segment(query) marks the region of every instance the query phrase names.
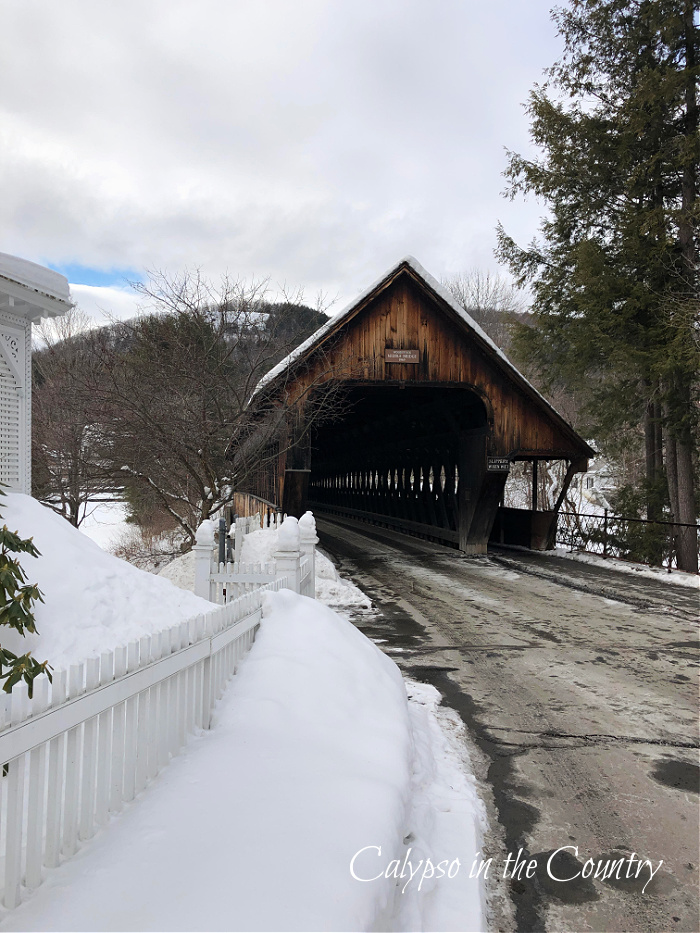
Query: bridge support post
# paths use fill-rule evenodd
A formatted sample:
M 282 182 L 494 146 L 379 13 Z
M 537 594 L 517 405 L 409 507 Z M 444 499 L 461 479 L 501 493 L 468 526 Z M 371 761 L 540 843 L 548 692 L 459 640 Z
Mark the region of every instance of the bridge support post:
M 469 554 L 485 553 L 486 544 L 475 540 L 472 530 L 473 520 L 479 501 L 480 493 L 486 472 L 486 435 L 481 431 L 477 436 L 460 432 L 458 453 L 459 487 L 458 505 L 459 527 L 459 550 Z
M 470 553 L 477 554 L 486 554 L 488 542 L 495 520 L 507 477 L 506 473 L 488 473 L 484 475 L 479 494 L 477 506 L 473 515 L 470 530 Z
M 300 518 L 306 509 L 310 474 L 310 469 L 285 469 L 284 476 L 283 499 L 283 513 Z

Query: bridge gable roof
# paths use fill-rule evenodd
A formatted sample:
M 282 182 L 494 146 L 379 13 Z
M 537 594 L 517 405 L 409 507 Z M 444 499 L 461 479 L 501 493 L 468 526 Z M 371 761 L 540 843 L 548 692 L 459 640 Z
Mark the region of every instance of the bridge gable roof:
M 403 276 L 407 275 L 432 300 L 430 304 L 452 321 L 462 333 L 466 333 L 481 352 L 509 382 L 513 383 L 550 422 L 554 422 L 573 443 L 580 457 L 593 457 L 594 452 L 566 421 L 520 372 L 473 318 L 456 301 L 449 291 L 440 283 L 413 257 L 407 255 L 398 262 L 285 358 L 261 379 L 255 390 L 255 395 L 266 389 L 274 390 L 275 384 L 285 375 L 286 385 L 299 365 L 311 358 L 317 349 L 371 306 L 376 299 Z

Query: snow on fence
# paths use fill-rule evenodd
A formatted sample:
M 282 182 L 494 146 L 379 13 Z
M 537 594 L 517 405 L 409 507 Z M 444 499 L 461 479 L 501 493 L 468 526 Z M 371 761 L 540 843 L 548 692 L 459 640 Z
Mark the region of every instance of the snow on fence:
M 247 534 L 262 528 L 278 528 L 282 522 L 282 516 L 277 514 L 267 515 L 259 513 L 253 515 L 237 517 L 231 527 L 229 534 L 231 545 L 228 549 L 228 553 L 233 552 L 233 562 L 239 562 L 243 544 Z M 220 546 L 220 555 L 222 550 Z
M 206 562 L 208 597 L 220 603 L 212 611 L 122 646 L 53 674 L 53 684 L 43 675 L 34 681 L 31 700 L 26 683 L 19 683 L 0 705 L 0 760 L 4 765 L 0 788 L 0 882 L 4 907 L 14 908 L 21 902 L 22 886 L 31 891 L 41 883 L 43 868 L 53 868 L 76 853 L 79 841 L 88 839 L 140 791 L 177 755 L 194 731 L 209 728 L 213 706 L 253 641 L 261 620 L 263 593 L 285 587 L 314 596 L 316 526 L 310 513 L 298 523 L 289 517 L 279 529 L 279 546 L 270 568 L 247 571 L 237 564 L 212 569 L 214 539 L 212 522 L 198 532 L 197 557 L 199 570 Z M 239 592 L 255 585 L 253 592 Z
M 17 684 L 0 709 L 0 761 L 5 762 L 4 799 L 1 811 L 0 850 L 4 855 L 4 905 L 12 909 L 20 903 L 22 885 L 31 890 L 42 881 L 42 866 L 52 868 L 77 852 L 78 840 L 86 840 L 150 782 L 184 746 L 190 734 L 209 727 L 212 709 L 238 664 L 251 645 L 260 622 L 263 593 L 292 583 L 280 576 L 255 592 L 153 635 L 148 635 L 68 669 L 54 671 L 52 685 L 44 675 L 34 681 L 33 697 L 29 700 L 26 683 Z
M 280 527 L 283 521 L 283 516 L 281 512 L 267 507 L 252 514 L 236 515 L 230 527 L 228 547 L 219 540 L 219 560 L 226 554 L 228 561 L 239 562 L 244 540 L 247 534 L 257 530 L 271 528 L 276 529 Z M 226 519 L 221 518 L 219 522 L 219 534 L 223 530 L 222 526 Z
M 289 586 L 302 595 L 315 597 L 315 546 L 318 541 L 313 513 L 307 512 L 299 521 L 288 515 L 280 525 L 275 522 L 271 527 L 278 527 L 278 549 L 275 553 L 273 561 L 266 563 L 246 563 L 237 559 L 225 562 L 220 560 L 221 549 L 216 543 L 214 522 L 203 521 L 197 532 L 197 542 L 193 549 L 195 556 L 195 594 L 218 604 L 225 604 L 245 593 L 281 577 L 289 579 Z M 249 522 L 253 521 L 255 528 L 260 528 L 259 516 L 242 520 L 241 538 L 250 531 Z M 236 556 L 240 555 L 238 521 L 236 527 Z

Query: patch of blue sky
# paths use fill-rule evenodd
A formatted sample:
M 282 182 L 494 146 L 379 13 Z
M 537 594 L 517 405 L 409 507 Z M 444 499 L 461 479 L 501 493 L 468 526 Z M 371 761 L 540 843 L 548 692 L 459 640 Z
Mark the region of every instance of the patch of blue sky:
M 70 284 L 103 287 L 125 288 L 131 282 L 142 280 L 142 274 L 132 269 L 113 269 L 107 270 L 88 267 L 77 264 L 59 264 L 47 263 L 48 267 L 66 276 Z

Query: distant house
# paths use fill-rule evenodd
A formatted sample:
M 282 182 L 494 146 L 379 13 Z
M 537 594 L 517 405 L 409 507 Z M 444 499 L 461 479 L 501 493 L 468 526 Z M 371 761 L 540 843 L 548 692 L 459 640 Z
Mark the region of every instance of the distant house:
M 59 316 L 70 308 L 70 293 L 67 279 L 59 273 L 18 257 L 0 253 L 0 482 L 14 491 L 31 494 L 31 324 L 43 318 Z M 58 398 L 55 405 L 61 406 Z

